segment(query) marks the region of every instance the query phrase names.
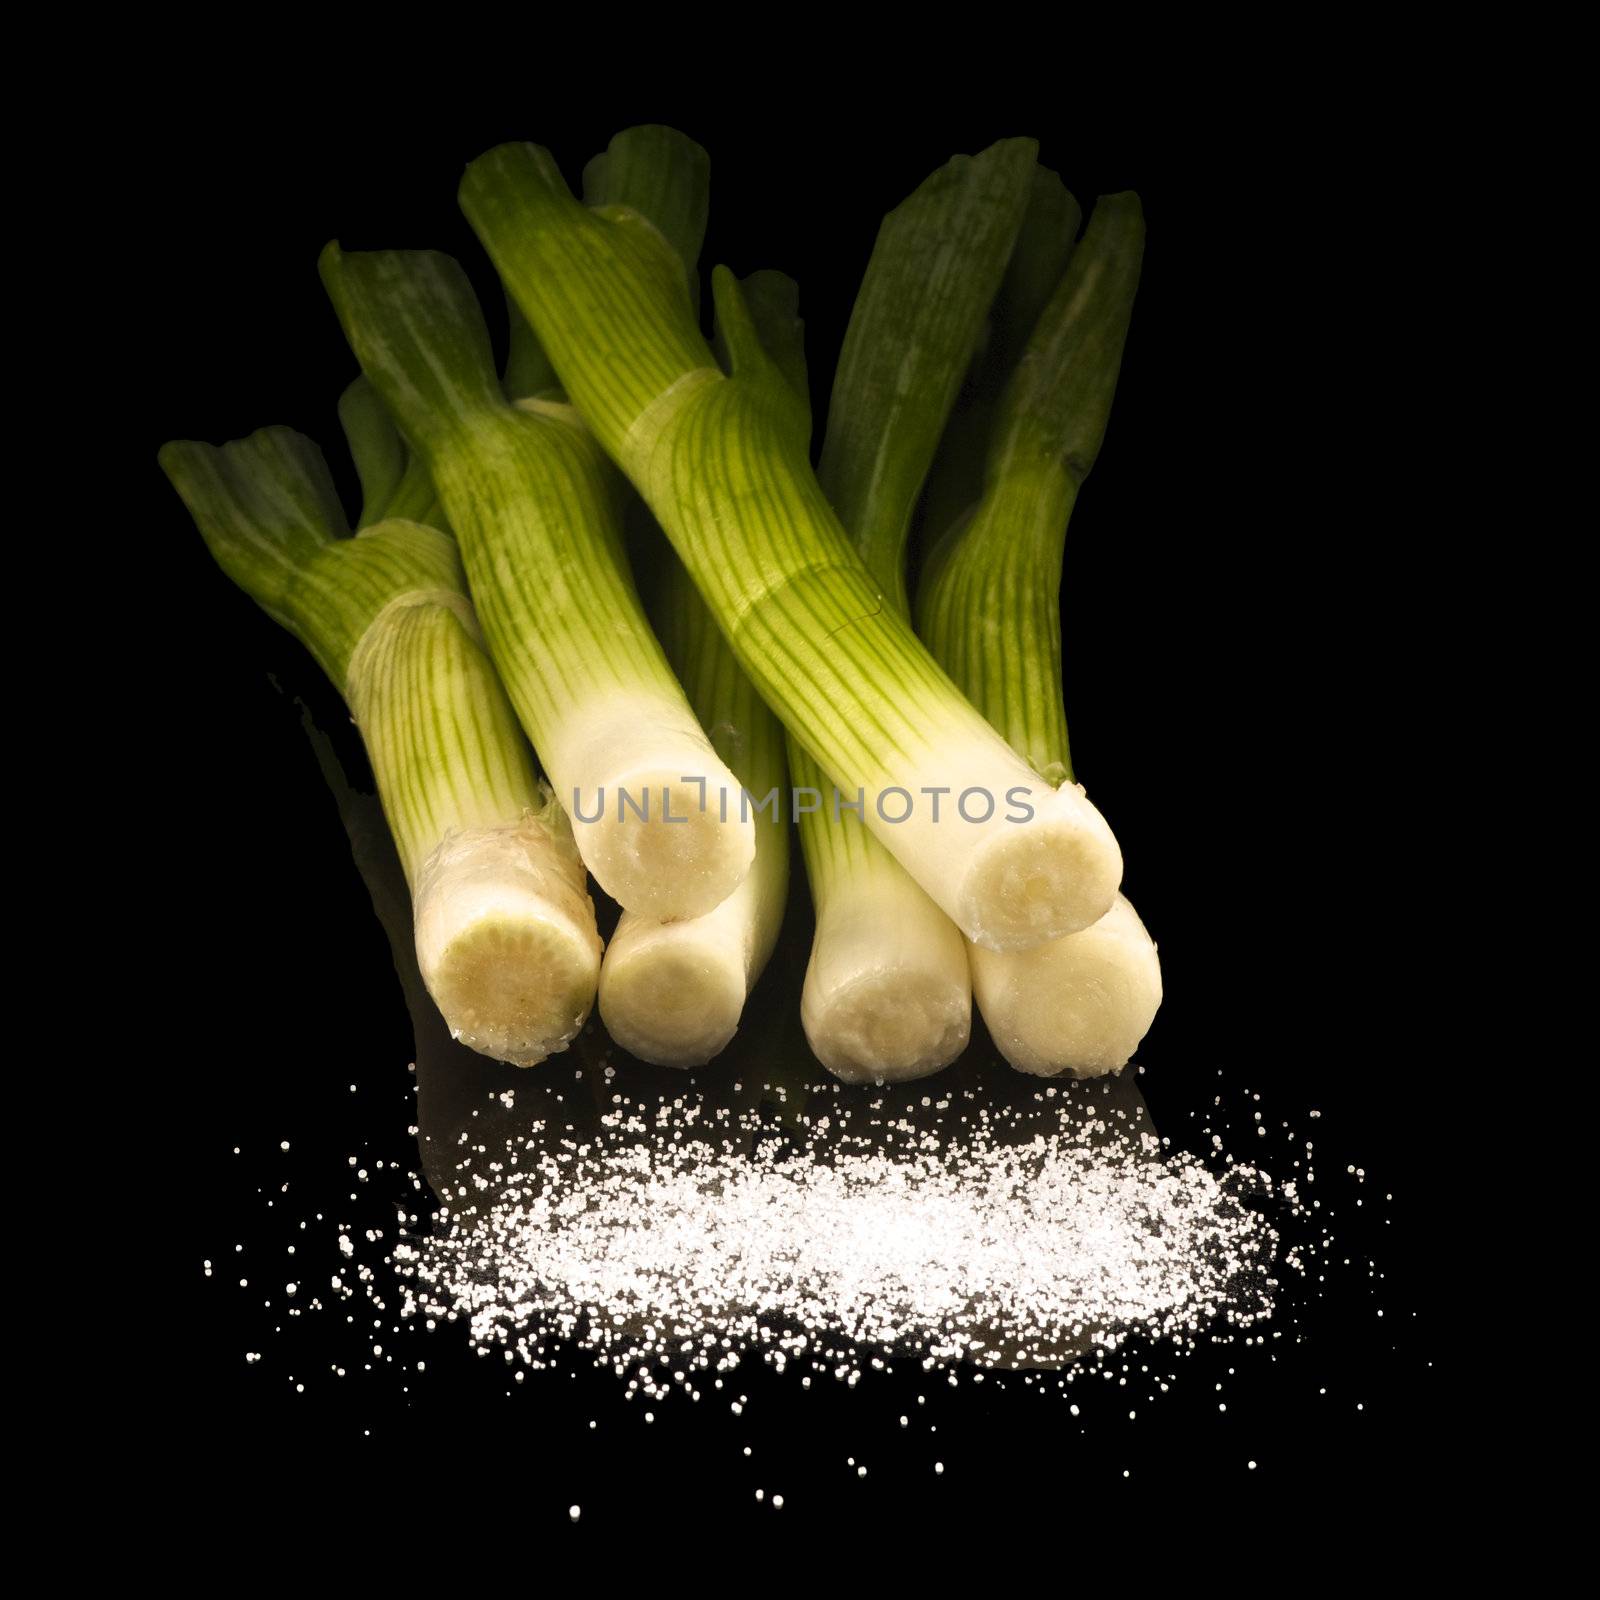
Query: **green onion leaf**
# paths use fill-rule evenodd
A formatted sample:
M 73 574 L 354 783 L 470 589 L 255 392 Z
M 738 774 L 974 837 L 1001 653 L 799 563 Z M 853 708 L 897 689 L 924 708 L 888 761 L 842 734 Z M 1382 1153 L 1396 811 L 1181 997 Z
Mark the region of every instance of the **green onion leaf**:
M 755 861 L 741 885 L 719 905 L 700 917 L 663 922 L 624 912 L 607 950 L 598 990 L 602 1017 L 612 1038 L 637 1057 L 659 1065 L 694 1067 L 718 1055 L 736 1033 L 750 992 L 770 957 L 783 917 L 788 890 L 789 832 L 782 730 L 735 660 L 686 573 L 641 505 L 637 520 L 658 549 L 659 580 L 649 612 L 663 646 L 711 743 L 751 798 L 756 828 Z M 709 177 L 703 151 L 668 130 L 638 129 L 621 133 L 585 173 L 586 199 L 624 202 L 656 225 L 681 255 L 692 276 L 705 226 L 705 206 L 684 204 L 684 191 L 704 197 Z M 800 395 L 806 392 L 797 287 L 781 274 L 764 273 L 746 282 L 755 323 L 784 358 Z
M 993 413 L 983 496 L 971 515 L 954 525 L 935 550 L 918 593 L 917 620 L 921 635 L 979 709 L 1044 776 L 1071 781 L 1072 772 L 1063 696 L 1059 597 L 1066 527 L 1078 490 L 1100 453 L 1143 259 L 1144 223 L 1137 196 L 1124 194 L 1101 198 Z M 1029 1073 L 1092 1076 L 1122 1068 L 1147 1031 L 1161 1000 L 1161 974 L 1155 946 L 1130 903 L 1119 894 L 1107 914 L 1085 930 L 1020 952 L 970 948 L 974 991 L 995 1042 L 1012 1064 Z M 971 431 L 980 421 L 969 414 L 957 425 Z
M 424 980 L 456 1038 L 485 1053 L 526 1066 L 566 1047 L 588 1016 L 598 979 L 600 943 L 582 872 L 563 814 L 547 800 L 505 694 L 484 652 L 454 543 L 439 530 L 404 520 L 378 521 L 352 539 L 324 460 L 315 444 L 286 428 L 270 428 L 218 448 L 194 442 L 170 442 L 159 457 L 220 567 L 308 648 L 343 693 L 363 736 L 413 899 L 418 961 Z M 358 398 L 343 408 L 370 495 L 393 483 L 398 443 L 383 440 L 381 420 Z
M 603 888 L 624 907 L 659 918 L 698 916 L 726 898 L 744 877 L 754 854 L 753 824 L 739 813 L 737 783 L 706 739 L 646 620 L 622 551 L 619 481 L 572 407 L 549 399 L 508 402 L 493 369 L 487 330 L 471 287 L 454 259 L 430 252 L 343 253 L 334 243 L 322 255 L 323 277 L 356 356 L 410 445 L 423 458 L 459 546 L 491 656 L 562 803 L 571 810 L 579 851 Z M 632 226 L 658 234 L 632 211 Z M 734 801 L 725 821 L 720 800 Z
M 1033 141 L 1006 140 L 975 157 L 958 156 L 937 171 L 883 221 L 856 300 L 834 380 L 819 478 L 885 595 L 906 615 L 905 550 L 911 517 L 962 377 L 968 367 L 1021 224 L 1034 170 Z M 816 929 L 802 997 L 802 1020 L 814 1053 L 833 1073 L 852 1081 L 905 1080 L 938 1071 L 966 1048 L 972 995 L 960 931 L 853 814 L 827 805 L 800 816 L 800 833 L 816 914 Z M 825 789 L 821 771 L 798 746 L 790 753 L 797 786 Z

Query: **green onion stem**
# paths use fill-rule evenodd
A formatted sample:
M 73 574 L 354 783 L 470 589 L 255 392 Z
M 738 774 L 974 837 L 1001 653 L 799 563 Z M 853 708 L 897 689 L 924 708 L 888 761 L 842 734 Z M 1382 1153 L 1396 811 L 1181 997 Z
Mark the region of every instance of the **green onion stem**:
M 334 243 L 322 255 L 324 281 L 362 368 L 428 471 L 460 548 L 490 653 L 562 803 L 572 809 L 579 851 L 603 888 L 624 907 L 655 917 L 697 916 L 723 900 L 746 874 L 754 853 L 753 823 L 739 813 L 737 784 L 707 741 L 652 632 L 628 571 L 621 536 L 621 484 L 573 408 L 555 400 L 507 401 L 493 366 L 482 310 L 456 261 L 426 252 L 343 253 Z
M 1064 705 L 1059 597 L 1067 523 L 1079 492 L 1101 449 L 1142 264 L 1145 222 L 1135 194 L 1101 197 L 992 415 L 983 495 L 971 514 L 954 524 L 933 551 L 917 597 L 917 628 L 941 662 L 992 724 L 1050 781 L 1073 779 Z M 1107 914 L 1084 931 L 1022 951 L 1001 952 L 970 946 L 974 991 L 994 1040 L 1013 1065 L 1031 1073 L 1095 1075 L 1123 1067 L 1150 1026 L 1161 999 L 1161 975 L 1155 947 L 1129 901 L 1119 894 Z
M 582 417 L 650 505 L 757 691 L 851 802 L 861 799 L 868 826 L 968 935 L 997 948 L 1022 947 L 1075 930 L 1104 914 L 1120 876 L 1120 855 L 1102 817 L 1074 790 L 1043 785 L 967 703 L 917 640 L 853 548 L 808 464 L 803 409 L 761 341 L 736 280 L 719 267 L 712 286 L 733 369 L 725 378 L 698 329 L 682 264 L 658 230 L 629 210 L 589 210 L 574 200 L 547 152 L 523 145 L 501 147 L 468 166 L 462 205 Z M 938 796 L 987 795 L 992 809 L 974 822 L 933 815 Z M 902 822 L 896 790 L 913 801 Z M 440 484 L 453 526 L 457 507 Z
M 782 729 L 744 674 L 682 566 L 641 504 L 629 523 L 658 577 L 648 610 L 664 649 L 716 751 L 757 804 L 754 863 L 742 883 L 720 904 L 700 917 L 663 922 L 624 912 L 605 954 L 598 993 L 601 1013 L 611 1037 L 634 1055 L 659 1065 L 695 1067 L 717 1056 L 736 1034 L 749 994 L 771 955 L 783 916 L 788 890 L 789 829 Z M 705 153 L 669 130 L 646 128 L 625 130 L 584 172 L 587 201 L 628 207 L 652 221 L 680 255 L 693 282 L 706 220 L 705 205 L 685 205 L 680 197 L 707 193 Z M 796 286 L 781 274 L 765 272 L 745 281 L 748 304 L 768 349 L 780 352 L 801 394 L 805 392 L 804 352 Z M 665 181 L 686 162 L 701 174 L 697 185 Z
M 165 445 L 159 459 L 221 568 L 307 647 L 342 692 L 362 733 L 413 898 L 419 967 L 453 1034 L 477 1050 L 527 1066 L 566 1046 L 587 1018 L 597 983 L 600 945 L 582 873 L 563 814 L 548 803 L 515 717 L 483 649 L 453 540 L 435 528 L 391 518 L 351 535 L 322 453 L 309 440 L 287 428 L 269 428 L 219 448 L 186 440 Z M 380 421 L 359 395 L 342 407 L 369 500 L 396 486 L 397 442 L 384 440 Z
M 958 156 L 934 173 L 885 218 L 878 234 L 849 322 L 833 385 L 818 478 L 883 593 L 901 615 L 910 615 L 903 568 L 911 517 L 956 394 L 1009 258 L 1029 193 L 1036 147 L 1031 140 L 1006 140 L 975 157 Z M 825 805 L 800 816 L 799 827 L 816 914 L 816 930 L 802 998 L 802 1018 L 814 1053 L 836 1074 L 854 1080 L 903 1080 L 938 1071 L 963 1050 L 969 1038 L 971 994 L 965 952 L 958 929 L 854 815 Z M 826 790 L 820 769 L 794 741 L 789 755 L 797 786 Z

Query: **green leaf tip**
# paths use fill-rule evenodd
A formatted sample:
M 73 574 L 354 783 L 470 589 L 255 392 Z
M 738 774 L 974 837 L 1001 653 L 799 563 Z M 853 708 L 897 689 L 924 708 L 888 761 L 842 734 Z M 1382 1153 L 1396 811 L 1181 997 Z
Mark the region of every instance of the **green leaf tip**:
M 718 265 L 712 275 L 716 338 L 731 377 L 747 387 L 803 446 L 809 442 L 811 422 L 808 390 L 805 384 L 803 346 L 797 383 L 796 379 L 793 331 L 786 332 L 781 323 L 782 289 L 770 284 L 742 283 L 726 265 Z M 798 308 L 798 288 L 794 292 L 794 305 Z
M 974 156 L 956 155 L 932 173 L 883 219 L 854 304 L 834 379 L 818 478 L 881 588 L 906 612 L 905 555 L 911 520 L 961 384 L 971 364 L 1025 215 L 1036 169 L 1037 143 L 1029 138 L 1002 140 Z
M 1100 197 L 1062 278 L 1036 325 L 1000 403 L 989 454 L 990 480 L 1030 461 L 1056 464 L 1079 485 L 1092 469 L 1103 441 L 1142 267 L 1145 225 L 1138 194 L 1126 192 Z
M 1020 357 L 1027 340 L 1065 271 L 1083 223 L 1082 207 L 1055 172 L 1036 165 L 1026 209 L 991 317 L 993 334 L 984 364 L 990 372 L 999 372 L 1001 385 Z
M 476 228 L 479 214 L 492 214 L 515 205 L 530 224 L 540 221 L 540 215 L 581 208 L 548 150 L 528 142 L 513 142 L 494 147 L 468 164 L 458 188 L 458 202 Z
M 927 554 L 929 543 L 975 505 L 983 491 L 993 419 L 1001 397 L 1035 327 L 1067 267 L 1082 224 L 1082 208 L 1055 171 L 1034 166 L 1027 203 L 1002 280 L 989 311 L 986 328 L 937 451 L 924 491 L 919 512 Z
M 500 146 L 469 164 L 460 189 L 461 205 L 511 295 L 531 326 L 566 391 L 606 450 L 615 457 L 644 441 L 632 431 L 639 418 L 664 392 L 693 372 L 715 370 L 691 300 L 688 275 L 675 249 L 653 223 L 629 208 L 592 210 L 574 199 L 547 151 L 524 144 Z
M 348 536 L 349 527 L 322 450 L 311 439 L 286 426 L 270 426 L 219 446 L 193 441 L 171 441 L 161 448 L 157 460 L 187 505 L 199 515 L 246 517 L 272 527 L 278 541 L 310 552 L 334 539 Z
M 583 199 L 589 207 L 626 207 L 647 218 L 673 248 L 692 281 L 702 248 L 709 215 L 710 159 L 703 147 L 677 130 L 657 123 L 624 129 L 615 136 L 604 153 L 592 159 L 583 173 Z
M 405 474 L 407 454 L 399 434 L 374 386 L 363 376 L 358 376 L 342 393 L 338 402 L 338 417 L 362 490 L 361 527 L 381 520 Z
M 494 370 L 492 347 L 480 304 L 464 271 L 453 257 L 433 251 L 344 252 L 335 240 L 322 251 L 318 266 L 322 281 L 354 353 L 404 437 L 419 449 L 450 435 L 470 416 L 502 408 L 507 404 Z
M 348 524 L 323 453 L 313 441 L 287 427 L 274 426 L 219 446 L 193 441 L 170 441 L 159 450 L 158 463 L 189 511 L 213 557 L 233 581 L 273 613 L 281 606 L 297 571 L 326 545 L 349 534 Z
M 769 269 L 760 269 L 740 280 L 742 296 L 764 348 L 789 386 L 806 403 L 809 420 L 809 382 L 805 350 L 804 321 L 800 314 L 800 290 L 796 281 L 784 273 Z

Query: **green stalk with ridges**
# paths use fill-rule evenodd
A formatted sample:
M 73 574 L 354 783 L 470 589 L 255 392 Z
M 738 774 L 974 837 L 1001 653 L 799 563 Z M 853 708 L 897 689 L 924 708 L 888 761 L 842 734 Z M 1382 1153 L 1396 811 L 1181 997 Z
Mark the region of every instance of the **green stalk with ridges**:
M 918 630 L 972 701 L 1042 775 L 1071 782 L 1073 776 L 1064 707 L 1059 597 L 1067 520 L 1103 442 L 1142 264 L 1145 222 L 1135 194 L 1102 197 L 1001 398 L 988 440 L 985 493 L 971 516 L 955 526 L 934 551 L 917 598 Z M 1068 1071 L 1087 1077 L 1122 1067 L 1147 1030 L 1162 997 L 1155 947 L 1127 900 L 1119 894 L 1109 912 L 1089 929 L 1020 953 L 971 948 L 974 991 L 996 1043 L 1014 1066 L 1045 1075 Z
M 909 617 L 904 571 L 910 521 L 953 401 L 1007 263 L 1029 195 L 1036 145 L 1021 139 L 1003 141 L 976 157 L 958 156 L 933 174 L 883 222 L 857 296 L 834 378 L 819 479 L 889 604 Z M 800 816 L 799 825 L 817 923 L 802 996 L 801 1016 L 812 1050 L 829 1070 L 850 1081 L 904 1080 L 936 1072 L 960 1054 L 969 1038 L 971 998 L 967 961 L 960 931 L 853 814 L 835 806 L 830 802 Z M 797 747 L 790 752 L 797 787 L 828 792 L 821 770 Z
M 782 729 L 742 671 L 677 558 L 663 546 L 659 581 L 649 609 L 658 637 L 712 743 L 749 796 L 756 830 L 754 863 L 742 883 L 726 900 L 701 917 L 664 922 L 624 912 L 605 954 L 599 989 L 600 1013 L 612 1038 L 632 1054 L 658 1065 L 694 1068 L 719 1055 L 736 1033 L 750 993 L 770 957 L 784 914 L 788 887 L 789 833 Z M 591 203 L 622 203 L 653 220 L 690 269 L 697 261 L 706 220 L 704 208 L 659 206 L 657 174 L 672 165 L 672 140 L 660 128 L 626 130 L 585 171 L 585 197 Z M 807 392 L 797 289 L 784 275 L 767 272 L 744 281 L 752 314 L 767 349 L 776 350 L 798 394 Z M 647 535 L 660 542 L 660 531 L 651 524 Z
M 526 145 L 501 147 L 468 167 L 462 205 L 574 403 L 605 450 L 639 487 L 758 692 L 850 801 L 861 798 L 868 826 L 966 933 L 998 948 L 1022 947 L 1083 927 L 1105 912 L 1120 876 L 1120 858 L 1108 826 L 1076 788 L 1049 789 L 966 702 L 889 603 L 847 537 L 810 468 L 792 389 L 762 349 L 736 282 L 724 268 L 713 274 L 713 292 L 734 369 L 724 377 L 697 327 L 681 263 L 657 230 L 631 214 L 589 210 L 573 199 L 548 153 Z M 952 801 L 975 795 L 975 819 L 952 815 Z
M 697 916 L 726 898 L 744 877 L 754 853 L 753 824 L 738 814 L 738 785 L 707 741 L 649 626 L 628 572 L 621 539 L 620 481 L 572 407 L 556 400 L 507 401 L 493 366 L 481 310 L 457 262 L 427 251 L 346 254 L 334 243 L 322 255 L 323 279 L 361 366 L 416 454 L 424 460 L 461 552 L 489 651 L 562 803 L 572 810 L 578 849 L 601 885 L 624 907 L 656 918 Z M 722 793 L 735 802 L 726 822 L 718 812 Z M 634 212 L 626 226 L 650 229 Z
M 322 454 L 313 443 L 287 428 L 270 428 L 219 448 L 187 441 L 165 445 L 159 459 L 223 571 L 306 646 L 343 694 L 365 742 L 412 894 L 419 967 L 452 1032 L 476 1050 L 527 1066 L 566 1046 L 585 1021 L 596 990 L 600 950 L 593 909 L 565 819 L 543 790 L 510 706 L 484 651 L 453 540 L 436 529 L 401 519 L 379 520 L 352 538 Z M 368 498 L 390 499 L 405 476 L 403 453 L 359 398 L 345 410 Z M 492 878 L 482 871 L 486 857 L 502 864 Z
M 703 149 L 674 130 L 657 125 L 643 125 L 620 131 L 603 153 L 592 158 L 583 169 L 584 204 L 630 211 L 647 220 L 670 245 L 685 269 L 693 305 L 699 310 L 700 290 L 697 268 L 709 211 L 709 158 Z M 510 399 L 561 398 L 559 380 L 537 338 L 510 295 L 506 296 L 511 341 L 503 385 Z

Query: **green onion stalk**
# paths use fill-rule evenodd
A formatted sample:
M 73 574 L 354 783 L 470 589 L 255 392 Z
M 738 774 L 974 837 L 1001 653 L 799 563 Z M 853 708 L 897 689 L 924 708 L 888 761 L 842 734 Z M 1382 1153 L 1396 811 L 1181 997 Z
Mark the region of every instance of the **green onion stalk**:
M 1144 223 L 1137 195 L 1102 196 L 997 406 L 989 434 L 983 494 L 970 515 L 956 522 L 932 552 L 917 597 L 917 627 L 935 655 L 996 729 L 1049 781 L 1073 780 L 1063 692 L 1059 597 L 1067 521 L 1104 438 L 1142 264 Z M 1033 1074 L 1096 1076 L 1125 1066 L 1152 1022 L 1163 992 L 1156 948 L 1130 903 L 1120 893 L 1104 915 L 1084 931 L 1022 951 L 998 952 L 975 943 L 969 946 L 975 996 L 996 1044 L 1013 1066 Z
M 346 253 L 332 243 L 322 255 L 323 278 L 357 360 L 428 473 L 457 540 L 491 655 L 561 802 L 571 810 L 578 850 L 601 886 L 626 909 L 656 919 L 697 917 L 722 902 L 743 881 L 755 854 L 755 824 L 736 780 L 707 739 L 646 618 L 623 552 L 621 483 L 576 409 L 549 391 L 544 364 L 519 332 L 512 382 L 540 384 L 545 392 L 512 402 L 496 375 L 481 308 L 458 263 L 432 252 Z M 651 238 L 660 269 L 671 274 L 687 304 L 687 273 L 673 243 L 632 207 L 608 207 Z M 680 181 L 694 185 L 703 175 L 689 169 Z
M 835 375 L 818 477 L 888 605 L 909 619 L 904 560 L 912 516 L 963 375 L 974 353 L 1024 215 L 1035 165 L 1033 140 L 1003 140 L 975 158 L 958 155 L 884 218 L 852 312 Z M 971 991 L 965 948 L 958 928 L 855 815 L 829 803 L 801 814 L 798 825 L 816 912 L 816 928 L 802 996 L 801 1017 L 814 1054 L 835 1074 L 852 1081 L 905 1080 L 938 1071 L 963 1051 L 970 1035 Z M 796 740 L 789 755 L 797 788 L 827 794 L 826 778 Z
M 809 465 L 799 402 L 762 343 L 738 282 L 725 268 L 713 273 L 714 300 L 733 369 L 724 375 L 699 330 L 682 262 L 656 229 L 624 207 L 587 208 L 573 198 L 550 155 L 534 146 L 509 144 L 470 164 L 462 188 L 463 208 L 593 437 L 640 490 L 757 691 L 877 838 L 968 937 L 993 949 L 1023 948 L 1089 926 L 1110 908 L 1121 874 L 1121 857 L 1108 825 L 1075 784 L 1050 785 L 1013 752 L 937 665 L 854 549 Z M 445 511 L 456 526 L 459 507 L 435 471 Z
M 584 1024 L 594 999 L 602 950 L 584 874 L 565 814 L 540 781 L 529 749 L 486 652 L 453 539 L 413 519 L 427 512 L 432 493 L 364 386 L 348 392 L 339 407 L 363 488 L 363 514 L 353 536 L 321 451 L 290 428 L 272 427 L 219 447 L 182 440 L 161 450 L 160 463 L 191 513 L 211 553 L 230 578 L 303 643 L 342 693 L 363 737 L 411 893 L 418 966 L 454 1037 L 483 1053 L 526 1067 L 567 1046 Z
M 718 1055 L 736 1034 L 750 992 L 770 958 L 782 922 L 788 891 L 789 835 L 783 731 L 740 667 L 681 565 L 646 515 L 634 519 L 654 547 L 640 552 L 661 569 L 647 608 L 662 646 L 714 748 L 749 796 L 756 829 L 754 862 L 740 885 L 716 907 L 698 917 L 664 921 L 625 910 L 607 948 L 598 988 L 601 1016 L 612 1038 L 635 1056 L 661 1066 L 698 1067 Z M 655 225 L 693 275 L 706 223 L 706 207 L 682 202 L 706 195 L 706 185 L 663 184 L 660 174 L 682 167 L 705 171 L 705 153 L 671 129 L 647 126 L 625 130 L 584 170 L 585 203 L 629 208 Z M 802 334 L 794 282 L 776 273 L 759 273 L 744 282 L 745 293 L 768 349 L 774 351 L 799 398 L 807 394 Z M 535 370 L 526 348 L 538 343 L 519 314 L 514 320 L 513 365 Z

